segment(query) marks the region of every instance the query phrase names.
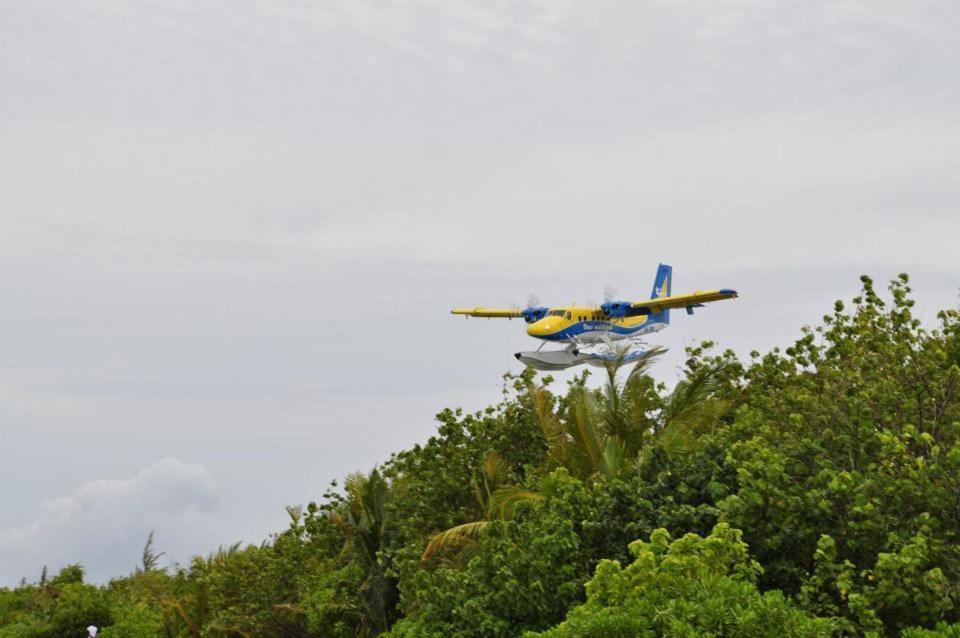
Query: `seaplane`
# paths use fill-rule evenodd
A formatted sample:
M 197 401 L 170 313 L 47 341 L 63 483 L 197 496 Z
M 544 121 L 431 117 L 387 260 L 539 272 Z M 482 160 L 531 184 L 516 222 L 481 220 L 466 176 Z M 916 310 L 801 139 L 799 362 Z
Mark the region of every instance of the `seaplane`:
M 673 269 L 670 265 L 659 264 L 650 298 L 636 301 L 608 300 L 596 306 L 580 306 L 576 305 L 551 307 L 532 304 L 525 308 L 500 309 L 483 307 L 453 309 L 450 313 L 468 317 L 522 319 L 527 323 L 527 335 L 543 341 L 535 351 L 517 352 L 514 357 L 526 365 L 539 370 L 561 370 L 584 364 L 603 367 L 615 361 L 626 363 L 637 360 L 645 353 L 641 339 L 645 336 L 667 328 L 670 322 L 670 310 L 684 308 L 689 316 L 707 303 L 736 298 L 737 291 L 726 288 L 671 295 Z M 543 349 L 549 343 L 560 345 L 561 349 Z

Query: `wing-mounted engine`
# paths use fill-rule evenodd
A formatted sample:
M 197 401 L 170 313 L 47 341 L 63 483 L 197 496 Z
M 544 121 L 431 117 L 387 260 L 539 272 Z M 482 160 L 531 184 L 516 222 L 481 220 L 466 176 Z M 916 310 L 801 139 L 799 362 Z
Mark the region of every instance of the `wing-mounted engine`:
M 620 318 L 627 317 L 631 309 L 631 303 L 626 301 L 606 301 L 600 307 L 605 317 L 612 318 Z
M 549 308 L 541 306 L 532 306 L 523 310 L 521 313 L 526 323 L 531 324 L 544 318 L 549 310 Z

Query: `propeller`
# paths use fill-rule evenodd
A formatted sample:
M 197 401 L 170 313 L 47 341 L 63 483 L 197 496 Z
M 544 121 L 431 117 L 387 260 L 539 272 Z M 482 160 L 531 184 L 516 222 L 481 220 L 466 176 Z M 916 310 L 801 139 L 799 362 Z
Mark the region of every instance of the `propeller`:
M 512 310 L 522 310 L 526 308 L 534 308 L 540 306 L 540 302 L 538 296 L 533 293 L 529 293 L 527 301 L 526 306 L 522 306 L 512 301 L 508 307 Z

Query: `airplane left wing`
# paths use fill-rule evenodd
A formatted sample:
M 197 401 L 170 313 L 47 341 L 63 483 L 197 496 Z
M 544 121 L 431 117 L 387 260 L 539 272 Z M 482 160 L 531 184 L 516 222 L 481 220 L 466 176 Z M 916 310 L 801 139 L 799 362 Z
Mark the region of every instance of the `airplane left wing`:
M 730 288 L 706 291 L 696 291 L 692 293 L 655 298 L 631 303 L 631 308 L 635 310 L 640 309 L 647 309 L 654 313 L 673 308 L 693 308 L 705 303 L 739 297 L 738 293 Z
M 498 318 L 519 318 L 523 317 L 521 309 L 496 309 L 480 307 L 475 308 L 461 308 L 452 310 L 451 314 L 468 316 L 473 317 Z

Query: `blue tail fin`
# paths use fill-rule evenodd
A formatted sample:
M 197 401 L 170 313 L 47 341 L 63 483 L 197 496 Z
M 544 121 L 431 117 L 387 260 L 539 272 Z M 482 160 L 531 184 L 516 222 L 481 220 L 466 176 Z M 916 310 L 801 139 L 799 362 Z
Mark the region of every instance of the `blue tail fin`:
M 658 268 L 650 297 L 654 298 L 670 296 L 672 288 L 672 266 L 661 263 Z M 651 320 L 664 323 L 669 323 L 669 309 L 665 309 L 656 315 L 651 317 Z

